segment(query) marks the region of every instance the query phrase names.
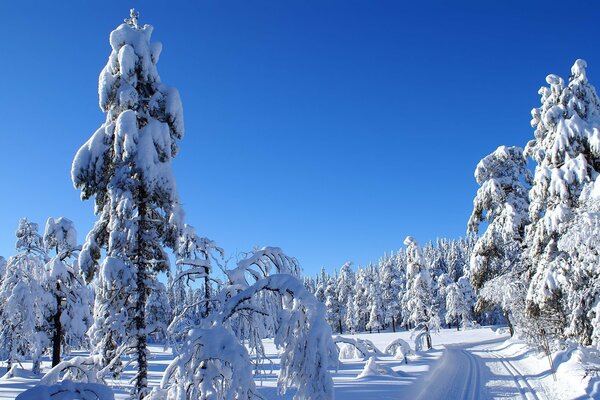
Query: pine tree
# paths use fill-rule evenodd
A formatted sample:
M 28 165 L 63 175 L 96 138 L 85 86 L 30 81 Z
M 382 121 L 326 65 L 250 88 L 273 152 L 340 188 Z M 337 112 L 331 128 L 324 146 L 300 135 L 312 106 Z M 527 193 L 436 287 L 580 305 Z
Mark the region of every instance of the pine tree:
M 391 324 L 393 332 L 396 332 L 396 327 L 401 311 L 401 309 L 399 297 L 401 292 L 403 291 L 404 277 L 400 275 L 400 271 L 397 267 L 396 262 L 396 258 L 392 253 L 389 257 L 385 256 L 380 260 L 380 267 L 379 271 L 380 275 L 380 284 L 382 293 L 381 293 L 383 304 L 385 304 L 384 317 L 384 322 L 387 324 Z
M 480 222 L 487 222 L 487 228 L 476 242 L 470 262 L 470 275 L 473 286 L 478 290 L 487 284 L 489 288 L 483 293 L 498 294 L 500 289 L 518 280 L 522 280 L 525 265 L 522 255 L 524 246 L 525 226 L 529 223 L 528 210 L 529 206 L 528 193 L 532 178 L 521 148 L 501 146 L 480 161 L 475 172 L 475 178 L 480 187 L 473 202 L 474 208 L 468 224 L 468 233 L 478 234 Z M 511 321 L 513 315 L 524 311 L 520 300 L 503 296 L 499 298 L 482 297 L 478 309 L 483 309 L 485 304 L 493 304 L 501 307 L 510 329 L 512 336 L 513 330 Z M 498 286 L 498 290 L 492 289 L 494 285 Z
M 342 325 L 341 310 L 341 305 L 338 298 L 337 288 L 336 281 L 335 277 L 330 277 L 327 283 L 325 291 L 325 303 L 327 310 L 327 320 L 331 327 L 341 333 L 343 329 Z
M 110 35 L 111 53 L 107 64 L 100 74 L 99 83 L 100 108 L 106 113 L 106 121 L 78 151 L 72 165 L 72 179 L 75 186 L 81 190 L 82 199 L 95 198 L 95 213 L 100 216 L 87 237 L 79 258 L 80 265 L 89 280 L 99 272 L 93 331 L 94 352 L 102 354 L 105 363 L 115 365 L 121 353 L 130 354 L 137 366 L 132 395 L 141 399 L 147 392 L 147 348 L 146 303 L 158 273 L 169 270 L 169 259 L 164 247 L 174 249 L 182 216 L 170 163 L 177 151 L 177 142 L 184 134 L 182 106 L 177 90 L 161 83 L 156 67 L 162 47 L 160 43 L 150 43 L 153 26 L 138 24 L 138 14 L 132 10 L 130 19 L 116 28 Z M 107 255 L 98 269 L 102 248 Z
M 533 185 L 531 189 L 529 214 L 531 222 L 526 231 L 532 279 L 527 297 L 529 313 L 543 323 L 545 333 L 564 338 L 564 330 L 569 318 L 568 286 L 560 283 L 571 280 L 572 264 L 568 253 L 558 247 L 559 238 L 569 227 L 580 203 L 580 196 L 585 187 L 600 172 L 600 138 L 598 132 L 600 125 L 600 102 L 593 86 L 588 82 L 585 61 L 578 59 L 572 67 L 568 85 L 557 75 L 549 75 L 545 80 L 550 86 L 540 88 L 542 106 L 532 111 L 532 125 L 535 129 L 535 139 L 528 143 L 525 153 L 537 162 Z
M 356 332 L 365 331 L 368 320 L 366 317 L 365 311 L 368 306 L 368 282 L 366 272 L 364 268 L 359 267 L 356 275 L 356 279 L 354 295 L 354 314 L 353 318 L 356 328 Z
M 317 282 L 315 293 L 316 298 L 320 301 L 320 302 L 325 303 L 326 299 L 325 292 L 329 278 L 325 271 L 325 267 L 321 267 L 320 274 L 318 277 Z
M 375 329 L 379 332 L 384 326 L 385 311 L 383 303 L 380 283 L 379 272 L 375 266 L 371 265 L 369 268 L 369 273 L 372 278 L 369 283 L 368 296 L 368 321 L 366 327 L 371 331 Z
M 7 367 L 9 371 L 13 363 L 22 361 L 26 356 L 31 356 L 33 363 L 32 371 L 36 374 L 40 372 L 41 357 L 49 343 L 47 333 L 48 305 L 52 300 L 50 295 L 43 290 L 42 284 L 45 272 L 44 267 L 47 257 L 38 225 L 25 219 L 21 219 L 16 233 L 17 239 L 16 248 L 17 254 L 9 258 L 6 268 L 6 272 L 0 288 L 0 302 L 3 306 L 0 316 L 0 333 L 2 337 L 1 343 L 5 345 Z
M 353 297 L 355 282 L 355 275 L 352 269 L 352 262 L 348 261 L 340 269 L 337 281 L 337 286 L 338 302 L 340 305 L 340 313 L 339 318 L 340 334 L 343 329 L 342 328 L 345 324 L 346 319 L 348 312 L 347 307 L 348 299 Z M 345 326 L 348 330 L 349 327 Z
M 407 260 L 407 289 L 404 295 L 408 316 L 407 321 L 415 325 L 415 330 L 422 330 L 426 333 L 427 348 L 431 348 L 431 338 L 430 334 L 431 330 L 439 328 L 439 319 L 437 311 L 434 306 L 431 277 L 428 269 L 424 261 L 420 247 L 414 238 L 408 236 L 404 242 L 406 246 Z
M 51 316 L 49 323 L 50 335 L 52 342 L 52 367 L 56 366 L 61 361 L 62 347 L 81 347 L 86 341 L 85 335 L 91 323 L 92 292 L 85 284 L 79 270 L 76 257 L 79 249 L 77 242 L 77 234 L 73 222 L 66 218 L 62 217 L 57 219 L 51 218 L 47 220 L 44 235 L 44 244 L 48 252 L 54 251 L 54 255 L 46 265 L 46 276 L 43 284 L 44 290 L 52 296 L 52 302 L 48 303 L 49 312 Z

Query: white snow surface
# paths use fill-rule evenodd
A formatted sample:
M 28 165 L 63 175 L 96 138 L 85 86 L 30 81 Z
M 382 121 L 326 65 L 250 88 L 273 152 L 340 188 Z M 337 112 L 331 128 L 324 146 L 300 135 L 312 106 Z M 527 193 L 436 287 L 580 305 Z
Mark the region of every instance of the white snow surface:
M 429 351 L 409 355 L 407 364 L 391 355 L 379 356 L 370 360 L 358 359 L 340 359 L 339 369 L 333 372 L 335 398 L 344 400 L 383 399 L 521 399 L 600 399 L 600 378 L 592 372 L 600 366 L 598 355 L 589 350 L 575 347 L 554 354 L 553 359 L 556 371 L 556 383 L 550 371 L 548 357 L 533 351 L 517 339 L 510 339 L 503 328 L 481 328 L 463 331 L 445 330 L 432 334 L 433 348 Z M 291 399 L 294 394 L 293 390 L 282 396 L 277 393 L 277 374 L 279 367 L 279 360 L 272 340 L 265 340 L 265 350 L 273 360 L 258 367 L 262 374 L 255 376 L 257 392 L 267 399 Z M 34 376 L 28 371 L 17 368 L 15 376 L 9 379 L 0 378 L 0 400 L 15 399 L 18 394 L 39 383 L 41 376 Z M 149 384 L 153 387 L 157 387 L 167 366 L 173 358 L 170 350 L 166 350 L 160 345 L 152 345 L 151 349 Z M 350 338 L 371 340 L 380 351 L 399 338 L 411 344 L 410 332 L 403 331 L 396 333 L 387 332 L 370 334 L 342 335 Z M 127 399 L 129 389 L 127 381 L 131 378 L 133 371 L 126 370 L 120 380 L 108 380 L 108 385 L 114 390 L 116 400 Z M 49 359 L 43 363 L 43 372 L 50 370 Z M 31 363 L 23 363 L 23 367 L 29 368 Z M 0 374 L 4 373 L 3 365 Z

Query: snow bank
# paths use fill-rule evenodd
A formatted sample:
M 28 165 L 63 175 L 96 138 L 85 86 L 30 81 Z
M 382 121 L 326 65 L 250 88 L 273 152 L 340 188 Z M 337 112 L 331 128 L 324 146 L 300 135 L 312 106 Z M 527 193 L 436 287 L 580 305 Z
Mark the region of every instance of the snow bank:
M 16 400 L 102 400 L 114 400 L 114 395 L 111 389 L 107 386 L 95 383 L 76 383 L 66 380 L 58 384 L 52 385 L 40 385 L 26 391 L 17 396 Z

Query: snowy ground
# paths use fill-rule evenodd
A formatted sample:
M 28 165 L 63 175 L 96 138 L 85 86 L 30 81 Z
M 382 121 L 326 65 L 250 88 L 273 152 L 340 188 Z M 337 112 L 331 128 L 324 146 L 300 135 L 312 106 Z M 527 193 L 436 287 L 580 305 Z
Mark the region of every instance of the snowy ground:
M 487 328 L 466 331 L 445 330 L 433 335 L 434 349 L 409 356 L 408 365 L 392 357 L 380 356 L 375 362 L 382 368 L 388 367 L 388 373 L 357 378 L 365 366 L 365 361 L 358 359 L 341 361 L 338 371 L 334 373 L 335 394 L 337 399 L 347 400 L 370 399 L 490 399 L 494 398 L 511 399 L 600 399 L 600 379 L 598 375 L 598 358 L 593 364 L 589 360 L 598 356 L 574 348 L 554 355 L 554 362 L 557 367 L 557 381 L 555 382 L 550 371 L 548 358 L 529 352 L 523 344 L 509 339 L 505 333 Z M 264 366 L 262 376 L 257 381 L 260 393 L 267 399 L 292 399 L 293 393 L 279 397 L 276 388 L 276 378 L 278 362 L 272 341 L 266 341 L 266 349 L 273 357 L 272 362 Z M 0 399 L 14 399 L 19 392 L 35 385 L 39 378 L 26 371 L 19 371 L 18 376 L 10 379 L 0 379 Z M 154 356 L 151 361 L 150 384 L 157 385 L 164 370 L 172 358 L 170 351 L 164 351 L 159 345 L 151 348 Z M 347 337 L 370 339 L 381 351 L 396 338 L 402 338 L 413 345 L 409 332 L 362 334 Z M 127 391 L 126 382 L 131 375 L 126 374 L 118 381 L 109 382 L 116 394 L 116 399 L 125 399 Z

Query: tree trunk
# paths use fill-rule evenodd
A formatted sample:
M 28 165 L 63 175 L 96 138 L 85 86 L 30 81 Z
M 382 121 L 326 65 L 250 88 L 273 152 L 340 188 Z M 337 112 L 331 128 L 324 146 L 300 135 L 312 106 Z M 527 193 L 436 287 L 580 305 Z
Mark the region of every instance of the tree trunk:
M 141 262 L 138 266 L 137 279 L 136 279 L 138 293 L 137 294 L 135 319 L 136 337 L 136 342 L 135 346 L 137 366 L 137 373 L 134 388 L 134 395 L 140 399 L 146 395 L 147 387 L 147 347 L 145 306 L 147 297 L 145 284 L 146 276 L 145 265 Z
M 142 185 L 140 196 L 141 199 L 138 210 L 140 218 L 137 235 L 137 244 L 136 265 L 137 269 L 136 284 L 137 295 L 135 307 L 135 315 L 134 320 L 136 332 L 135 341 L 135 356 L 137 364 L 137 374 L 134 381 L 133 394 L 134 398 L 141 399 L 147 394 L 147 345 L 146 316 L 145 311 L 148 292 L 147 284 L 148 275 L 146 258 L 151 256 L 152 252 L 148 247 L 148 238 L 146 236 L 150 229 L 148 218 L 148 207 L 146 203 L 146 194 Z
M 395 319 L 392 315 L 392 326 L 394 334 L 396 332 Z
M 514 334 L 514 329 L 512 324 L 510 320 L 508 311 L 504 310 L 503 309 L 503 313 L 508 325 L 509 331 L 511 338 Z
M 426 342 L 428 351 L 430 348 L 431 350 L 432 344 L 431 337 L 429 333 L 429 329 L 430 328 L 426 327 Z
M 57 306 L 57 310 L 53 318 L 54 322 L 54 333 L 52 341 L 52 367 L 54 367 L 60 363 L 61 359 L 61 353 L 62 331 L 62 325 L 60 320 L 62 312 L 62 298 L 57 295 L 56 298 Z M 59 284 L 57 281 L 57 289 L 60 290 Z
M 203 318 L 207 318 L 210 312 L 210 301 L 209 303 L 210 297 L 210 281 L 208 275 L 208 268 L 206 272 L 207 276 L 206 275 L 204 279 L 205 292 L 204 297 L 205 301 L 205 305 L 203 313 Z

